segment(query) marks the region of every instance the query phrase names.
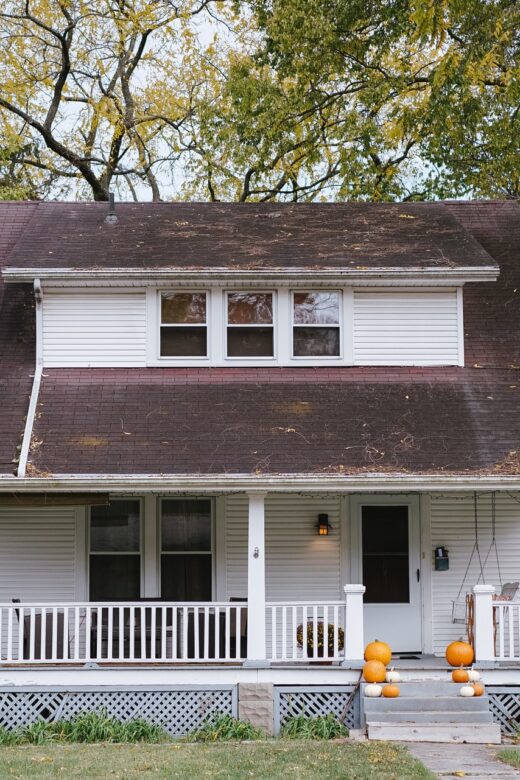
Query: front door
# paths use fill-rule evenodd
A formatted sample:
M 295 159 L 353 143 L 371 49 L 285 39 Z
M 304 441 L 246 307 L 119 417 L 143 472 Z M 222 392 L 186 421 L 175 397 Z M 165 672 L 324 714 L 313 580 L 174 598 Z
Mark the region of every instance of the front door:
M 422 652 L 422 625 L 420 567 L 420 531 L 418 506 L 416 500 L 382 499 L 354 501 L 354 524 L 353 543 L 357 549 L 355 570 L 366 588 L 364 599 L 364 615 L 365 643 L 377 639 L 387 642 L 395 653 Z

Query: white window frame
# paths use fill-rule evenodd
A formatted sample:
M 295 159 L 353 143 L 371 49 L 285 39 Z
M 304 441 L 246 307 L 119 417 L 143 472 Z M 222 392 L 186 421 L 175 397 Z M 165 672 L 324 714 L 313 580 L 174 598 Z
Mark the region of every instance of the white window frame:
M 223 290 L 223 344 L 224 360 L 228 363 L 236 363 L 240 365 L 247 363 L 251 365 L 263 364 L 267 363 L 274 364 L 278 363 L 278 290 L 275 288 L 268 289 L 256 288 L 246 289 L 240 288 Z M 272 324 L 265 323 L 255 324 L 251 323 L 247 324 L 229 324 L 228 319 L 228 296 L 236 293 L 247 293 L 270 294 L 272 297 Z M 227 344 L 228 328 L 246 328 L 257 329 L 264 327 L 271 327 L 273 332 L 273 356 L 228 356 L 227 351 Z
M 187 360 L 191 366 L 194 361 L 207 365 L 211 358 L 211 342 L 210 337 L 212 314 L 212 296 L 210 290 L 180 289 L 167 289 L 163 288 L 157 290 L 156 297 L 156 320 L 155 324 L 156 342 L 156 359 L 161 362 L 173 363 L 177 365 L 183 364 Z M 165 294 L 204 294 L 206 297 L 206 317 L 205 324 L 189 323 L 162 323 L 162 295 Z M 206 356 L 169 356 L 161 355 L 161 329 L 165 327 L 179 328 L 188 327 L 206 328 Z
M 291 290 L 290 297 L 290 326 L 289 330 L 290 350 L 290 359 L 299 363 L 303 361 L 321 364 L 326 363 L 344 361 L 344 344 L 345 336 L 343 323 L 344 317 L 343 291 L 341 288 L 335 289 L 307 289 L 301 289 Z M 328 293 L 337 293 L 339 297 L 338 310 L 338 323 L 316 324 L 306 323 L 294 323 L 294 298 L 295 294 L 306 294 L 315 292 Z M 339 354 L 331 356 L 296 356 L 294 353 L 294 328 L 338 328 L 339 332 Z

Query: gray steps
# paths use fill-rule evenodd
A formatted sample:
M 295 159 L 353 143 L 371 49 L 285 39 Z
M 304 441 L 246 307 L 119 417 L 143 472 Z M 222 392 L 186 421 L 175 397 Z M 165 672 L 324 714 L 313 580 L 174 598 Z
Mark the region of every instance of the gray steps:
M 376 722 L 367 724 L 367 734 L 369 739 L 374 740 L 422 742 L 445 742 L 483 744 L 501 744 L 500 726 L 496 724 L 468 724 L 464 723 L 456 724 L 396 724 Z
M 381 697 L 375 698 L 362 697 L 362 703 L 369 739 L 406 741 L 488 743 L 499 744 L 501 738 L 499 725 L 494 723 L 489 707 L 489 700 L 488 696 L 463 698 L 459 693 L 461 685 L 452 682 L 427 680 L 399 683 L 401 696 L 394 699 Z M 361 685 L 363 694 L 365 685 Z

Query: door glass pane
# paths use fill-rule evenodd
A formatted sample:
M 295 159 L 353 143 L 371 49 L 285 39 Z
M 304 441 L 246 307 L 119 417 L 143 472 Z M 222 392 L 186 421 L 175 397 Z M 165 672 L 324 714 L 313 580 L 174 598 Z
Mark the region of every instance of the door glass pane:
M 339 303 L 340 297 L 338 292 L 308 292 L 306 293 L 294 293 L 294 324 L 339 324 Z
M 409 568 L 409 527 L 407 506 L 363 506 L 362 511 L 362 545 L 363 583 L 367 589 L 364 598 L 365 603 L 409 603 L 410 597 Z
M 177 554 L 162 554 L 161 559 L 161 599 L 168 601 L 211 601 L 212 595 L 212 556 L 208 554 L 193 554 L 189 555 Z
M 293 354 L 297 357 L 311 356 L 320 357 L 332 357 L 340 355 L 340 349 L 339 328 L 334 328 L 320 327 L 318 328 L 297 326 L 293 330 Z
M 228 323 L 240 325 L 249 324 L 272 324 L 273 320 L 273 297 L 271 293 L 228 293 Z
M 162 520 L 161 524 L 162 544 L 162 551 L 211 551 L 211 502 L 207 500 L 163 500 L 162 505 Z
M 235 327 L 228 328 L 227 337 L 227 353 L 228 357 L 272 357 L 274 353 L 273 350 L 273 329 L 258 327 L 248 328 Z
M 166 324 L 206 324 L 206 293 L 163 293 L 161 296 L 161 323 Z
M 136 551 L 140 550 L 139 535 L 140 501 L 136 500 L 112 501 L 108 506 L 97 506 L 91 507 L 90 537 L 90 550 L 96 552 L 117 552 Z
M 160 352 L 161 356 L 196 357 L 207 357 L 207 331 L 206 327 L 195 326 L 191 327 L 187 327 L 165 327 L 161 328 L 161 341 Z

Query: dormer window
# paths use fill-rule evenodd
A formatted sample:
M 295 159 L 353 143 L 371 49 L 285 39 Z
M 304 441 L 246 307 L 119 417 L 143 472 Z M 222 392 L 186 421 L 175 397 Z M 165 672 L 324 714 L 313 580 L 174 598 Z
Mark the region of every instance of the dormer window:
M 274 358 L 274 350 L 273 293 L 259 292 L 227 292 L 227 358 Z
M 340 311 L 341 293 L 337 291 L 311 291 L 293 293 L 293 357 L 298 358 L 327 358 L 340 357 L 341 353 L 340 320 Z
M 160 353 L 161 357 L 207 357 L 207 312 L 206 293 L 202 292 L 191 293 L 179 292 L 162 292 L 161 298 Z

